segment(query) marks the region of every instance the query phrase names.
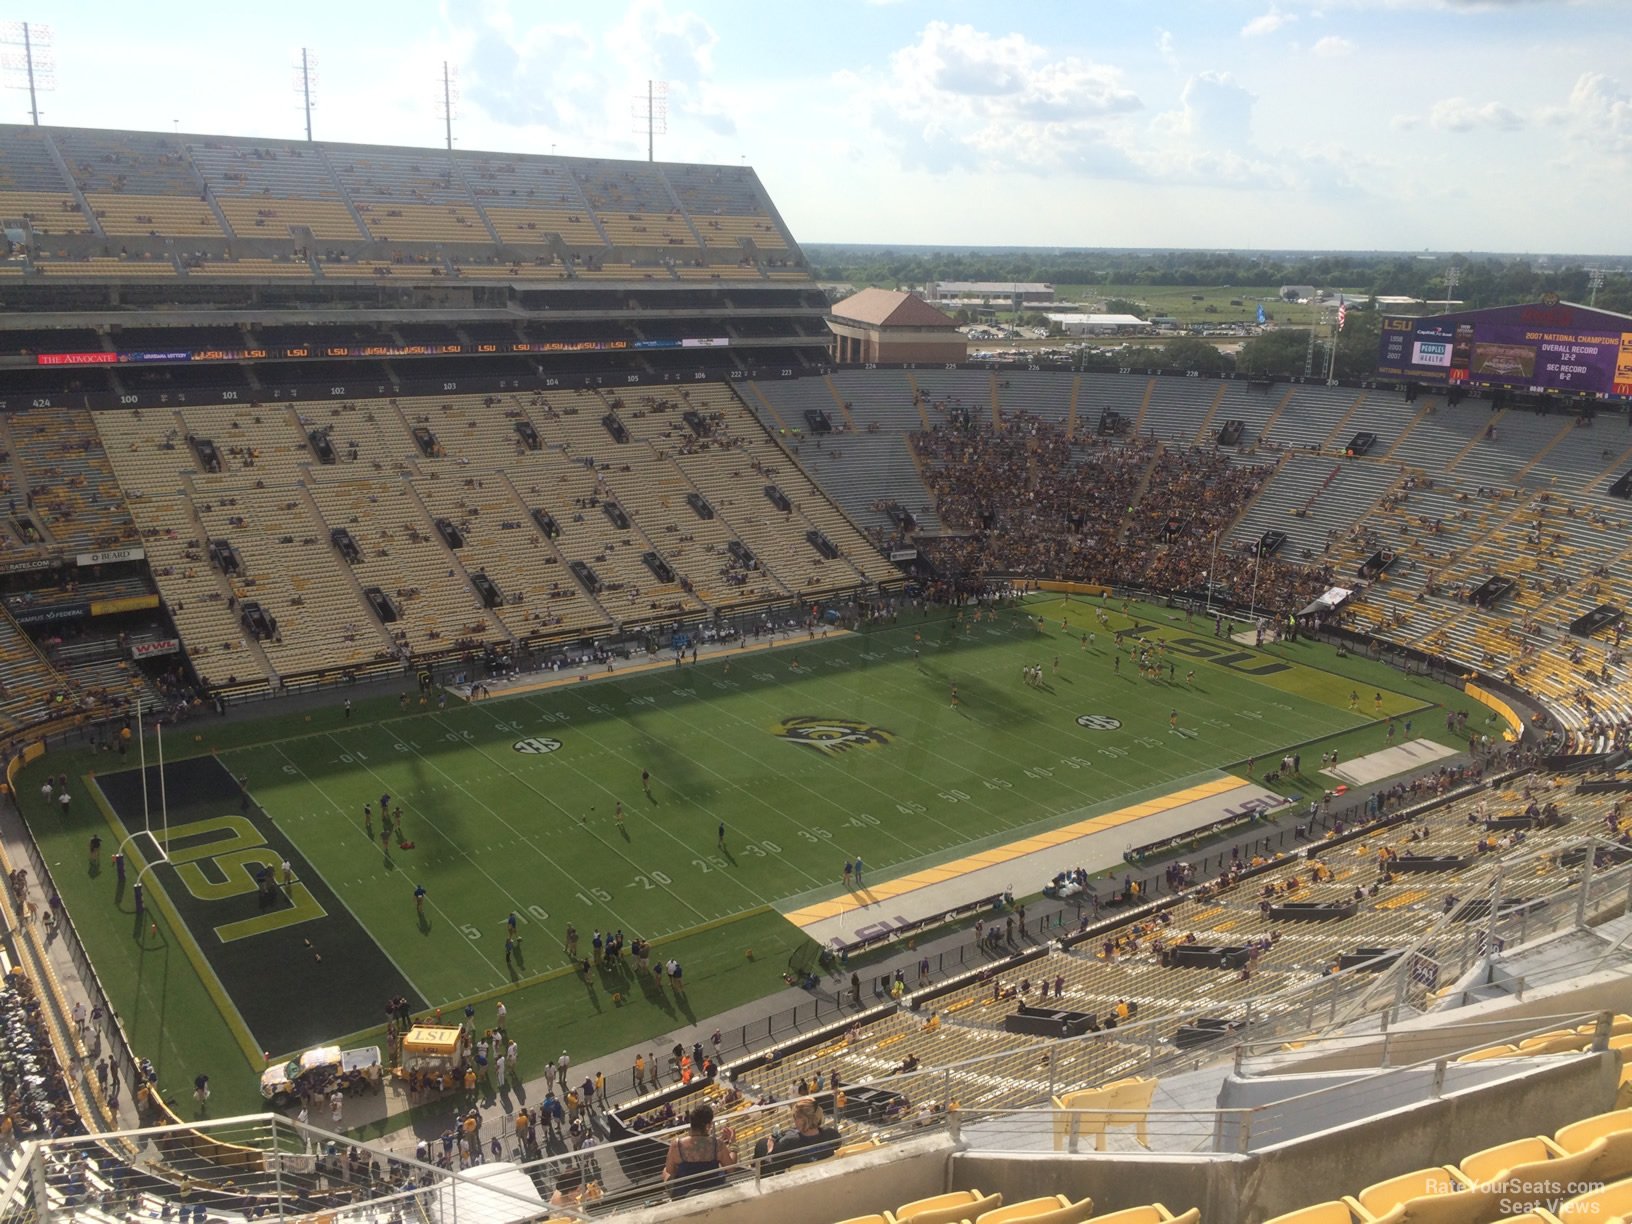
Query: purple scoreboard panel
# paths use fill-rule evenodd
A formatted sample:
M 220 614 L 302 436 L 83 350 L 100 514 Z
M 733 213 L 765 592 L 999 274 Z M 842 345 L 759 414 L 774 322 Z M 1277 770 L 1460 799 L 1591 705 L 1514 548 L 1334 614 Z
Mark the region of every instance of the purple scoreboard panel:
M 1541 303 L 1425 317 L 1386 316 L 1382 321 L 1378 368 L 1381 377 L 1431 384 L 1560 393 L 1578 397 L 1632 398 L 1632 317 L 1561 303 Z

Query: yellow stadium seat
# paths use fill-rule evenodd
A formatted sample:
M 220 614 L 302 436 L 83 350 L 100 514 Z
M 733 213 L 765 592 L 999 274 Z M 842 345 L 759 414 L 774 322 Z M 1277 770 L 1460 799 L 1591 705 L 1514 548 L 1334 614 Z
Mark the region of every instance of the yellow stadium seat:
M 1632 1130 L 1632 1110 L 1618 1110 L 1587 1118 L 1560 1128 L 1554 1135 L 1555 1142 L 1566 1151 L 1575 1152 L 1583 1150 L 1600 1137 L 1625 1130 Z
M 883 1146 L 882 1140 L 875 1136 L 868 1139 L 843 1145 L 834 1152 L 834 1158 L 840 1158 L 875 1150 Z
M 1352 1224 L 1356 1217 L 1349 1201 L 1332 1200 L 1312 1205 L 1268 1220 L 1264 1224 Z
M 1495 1221 L 1494 1224 L 1559 1224 L 1558 1218 L 1548 1210 L 1542 1209 L 1537 1209 L 1532 1211 L 1508 1217 Z
M 1001 1193 L 984 1196 L 977 1190 L 966 1190 L 931 1197 L 902 1205 L 892 1215 L 902 1224 L 960 1224 L 1001 1206 L 1003 1201 Z
M 1632 1015 L 1622 1014 L 1616 1014 L 1611 1021 L 1611 1036 L 1616 1037 L 1632 1035 Z M 1579 1026 L 1577 1031 L 1584 1034 L 1591 1035 L 1597 1030 L 1597 1022 L 1590 1022 Z
M 1574 1037 L 1578 1032 L 1574 1029 L 1553 1030 L 1522 1039 L 1516 1044 L 1522 1050 L 1531 1045 L 1557 1038 L 1566 1037 Z
M 1482 1184 L 1481 1189 L 1493 1195 L 1502 1209 L 1511 1213 L 1534 1211 L 1557 1204 L 1585 1187 L 1613 1182 L 1632 1174 L 1632 1131 L 1603 1135 L 1579 1152 L 1548 1156 L 1514 1165 Z
M 1541 1055 L 1568 1052 L 1576 1052 L 1586 1049 L 1591 1038 L 1577 1032 L 1570 1032 L 1542 1036 L 1525 1040 L 1519 1044 L 1518 1051 L 1520 1055 Z
M 1516 1055 L 1518 1048 L 1513 1044 L 1500 1044 L 1472 1051 L 1458 1057 L 1455 1061 L 1459 1063 L 1474 1062 L 1497 1058 L 1510 1057 Z
M 1196 1224 L 1199 1219 L 1199 1209 L 1194 1208 L 1176 1217 L 1161 1203 L 1129 1208 L 1092 1218 L 1087 1224 Z
M 1501 1144 L 1470 1154 L 1458 1163 L 1458 1169 L 1471 1184 L 1480 1185 L 1494 1181 L 1515 1167 L 1557 1158 L 1567 1153 L 1546 1137 L 1528 1137 Z
M 854 1217 L 837 1222 L 837 1224 L 896 1224 L 895 1217 L 887 1212 Z
M 1081 1224 L 1091 1218 L 1093 1210 L 1093 1198 L 1086 1197 L 1074 1203 L 1062 1194 L 1028 1200 L 1001 1207 L 978 1217 L 975 1224 Z
M 1566 1201 L 1556 1213 L 1562 1224 L 1606 1224 L 1632 1216 L 1632 1177 L 1621 1181 L 1604 1185 Z
M 1449 1194 L 1467 1188 L 1469 1183 L 1456 1171 L 1446 1166 L 1431 1166 L 1398 1175 L 1367 1187 L 1355 1196 L 1361 1207 L 1372 1217 L 1381 1217 L 1403 1202 L 1423 1196 Z

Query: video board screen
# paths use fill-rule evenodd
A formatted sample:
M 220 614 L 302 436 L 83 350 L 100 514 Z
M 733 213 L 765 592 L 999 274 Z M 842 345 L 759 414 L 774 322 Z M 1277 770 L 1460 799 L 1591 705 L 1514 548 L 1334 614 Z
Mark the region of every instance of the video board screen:
M 1418 318 L 1386 316 L 1382 321 L 1378 363 L 1378 375 L 1423 383 L 1475 387 L 1496 387 L 1535 392 L 1554 392 L 1583 397 L 1632 397 L 1632 318 L 1563 303 L 1543 303 Z

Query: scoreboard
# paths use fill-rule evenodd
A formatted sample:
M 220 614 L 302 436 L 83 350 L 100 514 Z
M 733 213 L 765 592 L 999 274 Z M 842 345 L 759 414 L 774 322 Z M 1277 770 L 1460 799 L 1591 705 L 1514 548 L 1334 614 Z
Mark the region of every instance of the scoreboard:
M 1582 398 L 1632 398 L 1632 317 L 1559 302 L 1547 302 L 1426 317 L 1383 317 L 1378 362 L 1378 376 L 1428 384 L 1557 393 Z

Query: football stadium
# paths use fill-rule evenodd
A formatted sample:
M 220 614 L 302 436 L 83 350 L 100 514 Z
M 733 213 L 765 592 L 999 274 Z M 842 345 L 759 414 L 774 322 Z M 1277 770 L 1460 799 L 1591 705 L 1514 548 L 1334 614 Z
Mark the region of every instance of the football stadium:
M 753 167 L 30 125 L 0 125 L 0 479 L 0 726 L 5 758 L 1 1221 L 784 1221 L 1566 1224 L 1632 1213 L 1632 770 L 1632 674 L 1620 644 L 1632 588 L 1632 317 L 1556 299 L 1383 319 L 1375 377 L 1357 381 L 971 360 L 953 319 L 914 294 L 869 287 L 833 302 Z

